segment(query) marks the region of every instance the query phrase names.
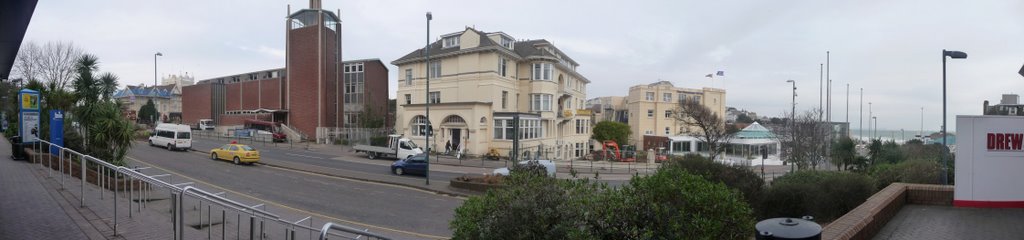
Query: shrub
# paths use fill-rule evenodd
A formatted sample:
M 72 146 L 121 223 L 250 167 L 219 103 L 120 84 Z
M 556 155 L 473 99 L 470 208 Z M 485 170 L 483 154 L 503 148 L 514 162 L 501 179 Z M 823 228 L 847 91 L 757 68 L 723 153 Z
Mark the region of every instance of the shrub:
M 722 183 L 731 188 L 737 189 L 742 193 L 742 197 L 748 202 L 753 203 L 759 199 L 763 190 L 764 182 L 762 178 L 748 168 L 737 166 L 731 166 L 715 162 L 702 156 L 693 154 L 689 154 L 681 157 L 674 156 L 661 167 L 666 168 L 674 168 L 683 169 L 692 174 L 698 175 L 711 182 L 715 182 Z
M 765 193 L 762 201 L 761 218 L 812 216 L 821 221 L 829 221 L 839 217 L 861 204 L 876 191 L 875 184 L 873 179 L 863 175 L 847 172 L 807 171 L 800 171 L 777 178 L 772 185 Z
M 634 177 L 629 184 L 616 191 L 609 191 L 604 195 L 603 204 L 592 207 L 600 218 L 588 218 L 589 225 L 596 234 L 590 237 L 601 239 L 748 239 L 754 230 L 754 221 L 751 207 L 744 201 L 739 192 L 721 183 L 713 183 L 679 168 L 664 168 L 652 175 L 645 177 Z
M 933 184 L 940 184 L 942 173 L 941 164 L 935 161 L 929 160 L 910 160 L 897 164 L 882 164 L 874 166 L 871 170 L 871 176 L 875 178 L 877 182 L 877 188 L 881 189 L 895 182 Z
M 584 180 L 562 180 L 531 174 L 514 173 L 505 179 L 508 187 L 489 191 L 485 195 L 472 197 L 456 210 L 454 219 L 450 223 L 454 239 L 747 239 L 753 230 L 754 220 L 749 206 L 740 198 L 740 193 L 719 183 L 713 183 L 679 168 L 664 168 L 650 176 L 633 178 L 629 185 L 617 188 Z

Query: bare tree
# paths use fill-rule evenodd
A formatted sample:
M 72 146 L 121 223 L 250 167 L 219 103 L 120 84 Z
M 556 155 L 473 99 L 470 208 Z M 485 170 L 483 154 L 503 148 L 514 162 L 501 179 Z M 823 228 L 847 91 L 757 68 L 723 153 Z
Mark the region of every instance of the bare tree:
M 40 61 L 42 58 L 42 50 L 39 45 L 34 42 L 28 42 L 20 48 L 13 67 L 15 74 L 24 79 L 25 82 L 33 80 L 40 80 L 41 72 L 41 66 Z
M 71 42 L 53 41 L 55 42 L 49 42 L 42 46 L 38 61 L 41 77 L 46 83 L 51 83 L 59 89 L 67 88 L 77 74 L 76 70 L 76 65 L 78 60 L 84 51 L 76 46 Z
M 679 104 L 672 116 L 680 126 L 680 132 L 694 136 L 705 143 L 708 149 L 710 159 L 714 160 L 726 149 L 726 145 L 733 137 L 726 128 L 724 120 L 709 108 L 696 101 L 687 101 Z
M 829 124 L 821 122 L 818 119 L 819 112 L 815 111 L 808 111 L 796 116 L 795 120 L 791 119 L 783 124 L 774 125 L 771 129 L 782 145 L 784 155 L 788 164 L 795 164 L 798 168 L 802 169 L 810 167 L 815 168 L 825 161 L 823 153 L 828 146 L 831 140 L 829 136 L 831 128 Z

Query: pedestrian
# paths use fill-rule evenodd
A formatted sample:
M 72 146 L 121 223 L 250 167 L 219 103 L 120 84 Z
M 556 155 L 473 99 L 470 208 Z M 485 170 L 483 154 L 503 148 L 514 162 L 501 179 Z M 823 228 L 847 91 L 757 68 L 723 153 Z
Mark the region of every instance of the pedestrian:
M 445 153 L 443 154 L 448 155 L 450 153 L 452 146 L 451 140 L 449 139 L 450 140 L 446 140 L 445 149 Z

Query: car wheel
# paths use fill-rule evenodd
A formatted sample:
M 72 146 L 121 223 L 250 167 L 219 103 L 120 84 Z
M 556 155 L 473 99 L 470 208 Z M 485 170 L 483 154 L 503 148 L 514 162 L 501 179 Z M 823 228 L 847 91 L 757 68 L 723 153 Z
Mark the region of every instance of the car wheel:
M 155 146 L 155 145 L 152 140 L 149 140 L 149 145 L 151 146 Z
M 218 158 L 216 153 L 212 153 L 211 155 L 211 159 L 215 160 L 219 159 Z
M 368 159 L 376 159 L 376 153 L 372 152 L 368 152 L 367 155 Z
M 240 160 L 237 156 L 233 158 L 233 162 L 235 165 L 239 165 L 240 164 Z
M 167 147 L 168 150 L 173 151 L 173 148 L 171 144 L 168 144 Z
M 404 169 L 402 168 L 395 168 L 393 171 L 395 175 L 403 175 L 404 173 Z

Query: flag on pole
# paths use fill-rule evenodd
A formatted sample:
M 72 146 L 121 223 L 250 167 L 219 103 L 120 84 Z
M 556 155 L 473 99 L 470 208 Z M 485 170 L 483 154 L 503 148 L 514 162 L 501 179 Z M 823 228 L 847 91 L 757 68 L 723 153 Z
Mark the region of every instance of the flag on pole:
M 724 76 L 724 71 L 717 71 L 716 75 L 719 76 Z
M 713 74 L 708 74 L 704 77 L 710 78 L 713 78 Z

